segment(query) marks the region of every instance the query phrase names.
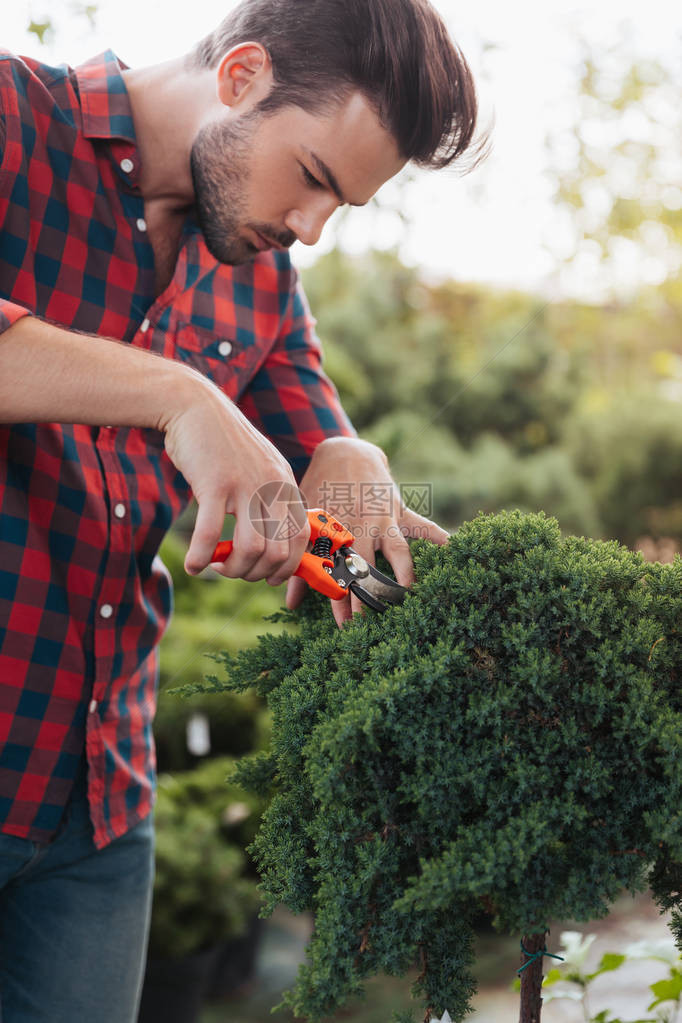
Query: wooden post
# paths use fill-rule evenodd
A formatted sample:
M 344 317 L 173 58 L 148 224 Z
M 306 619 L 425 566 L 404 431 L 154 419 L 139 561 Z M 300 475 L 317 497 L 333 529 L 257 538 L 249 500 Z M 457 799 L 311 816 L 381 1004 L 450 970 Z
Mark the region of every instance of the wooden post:
M 545 948 L 546 940 L 546 932 L 536 934 L 531 934 L 523 937 L 523 947 L 529 954 L 521 953 L 521 966 L 528 962 L 529 964 L 520 975 L 521 982 L 519 1023 L 540 1023 L 542 1002 L 543 957 L 539 956 L 534 961 L 529 962 L 529 956 Z

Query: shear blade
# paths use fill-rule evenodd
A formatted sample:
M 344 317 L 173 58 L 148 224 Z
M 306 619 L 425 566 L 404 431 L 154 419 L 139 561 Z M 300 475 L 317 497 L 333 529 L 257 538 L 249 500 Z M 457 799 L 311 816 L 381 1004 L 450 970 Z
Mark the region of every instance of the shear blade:
M 348 589 L 366 605 L 372 608 L 374 611 L 381 612 L 385 611 L 387 606 L 384 602 L 376 598 L 366 589 L 358 583 L 351 583 Z
M 353 593 L 364 603 L 375 611 L 382 612 L 390 605 L 401 604 L 408 590 L 369 564 L 365 563 L 368 572 L 360 578 L 356 578 L 348 571 L 343 560 L 339 557 L 334 574 L 337 579 L 343 578 L 349 590 Z

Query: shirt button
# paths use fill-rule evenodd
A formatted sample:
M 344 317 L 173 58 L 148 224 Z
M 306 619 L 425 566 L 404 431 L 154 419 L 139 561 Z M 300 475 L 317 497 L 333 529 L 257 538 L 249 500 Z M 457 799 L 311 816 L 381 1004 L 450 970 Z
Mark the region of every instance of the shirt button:
M 134 165 L 132 160 L 128 158 L 125 158 L 120 161 L 120 166 L 122 170 L 126 173 L 130 173 L 133 169 Z
M 140 232 L 146 232 L 147 228 L 146 221 L 142 218 L 138 218 L 136 221 L 136 226 Z
M 94 699 L 92 699 L 89 705 L 89 713 L 94 713 L 96 710 L 98 706 L 98 701 Z
M 142 322 L 140 326 L 140 331 L 145 333 L 148 329 L 150 325 L 150 320 L 146 317 Z
M 222 341 L 218 347 L 219 354 L 224 357 L 229 356 L 232 350 L 232 344 L 228 341 Z
M 100 612 L 101 617 L 107 619 L 111 617 L 113 613 L 113 609 L 112 605 L 108 604 L 103 604 L 100 608 Z
M 121 519 L 125 517 L 126 511 L 126 506 L 122 503 L 117 503 L 114 508 L 114 513 L 117 518 Z

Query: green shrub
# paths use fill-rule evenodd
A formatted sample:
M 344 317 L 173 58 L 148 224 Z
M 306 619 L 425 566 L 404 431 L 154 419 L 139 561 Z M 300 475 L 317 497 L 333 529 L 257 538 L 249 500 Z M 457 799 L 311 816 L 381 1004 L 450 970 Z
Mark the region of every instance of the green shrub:
M 227 580 L 210 571 L 198 577 L 191 577 L 184 570 L 183 564 L 188 543 L 176 532 L 171 530 L 164 540 L 160 554 L 173 579 L 174 593 L 174 612 L 168 629 L 161 642 L 160 703 L 165 699 L 164 690 L 180 680 L 200 682 L 207 668 L 207 654 L 227 648 L 236 651 L 254 643 L 261 628 L 263 616 L 275 612 L 282 602 L 284 587 L 272 588 L 263 580 L 255 584 L 240 580 Z
M 180 678 L 185 682 L 200 681 L 208 667 L 210 654 L 226 647 L 236 650 L 255 643 L 264 615 L 271 613 L 281 604 L 283 590 L 237 580 L 225 580 L 212 573 L 200 578 L 187 575 L 183 566 L 187 543 L 176 533 L 171 531 L 164 541 L 161 553 L 173 579 L 175 596 L 175 609 L 169 628 L 161 643 L 160 689 L 154 727 L 159 771 L 184 771 L 202 761 L 187 746 L 187 723 L 196 714 L 204 714 L 208 724 L 211 756 L 238 755 L 261 747 L 267 739 L 269 727 L 263 701 L 254 694 L 219 694 L 188 702 L 168 691 Z
M 247 876 L 249 864 L 242 848 L 252 837 L 262 806 L 259 801 L 227 787 L 224 782 L 235 761 L 223 759 L 212 761 L 203 769 L 176 776 L 160 776 L 155 812 L 156 870 L 150 937 L 150 957 L 179 958 L 242 934 L 260 903 L 255 881 Z
M 207 760 L 193 771 L 174 775 L 172 782 L 166 778 L 166 785 L 171 784 L 174 804 L 180 809 L 200 808 L 210 814 L 225 839 L 244 849 L 253 841 L 264 809 L 264 799 L 251 793 L 245 793 L 241 786 L 227 780 L 234 772 L 235 760 L 231 757 L 217 757 Z
M 562 536 L 555 520 L 516 512 L 478 518 L 462 527 L 443 548 L 419 540 L 413 546 L 417 583 L 403 604 L 380 615 L 368 613 L 338 631 L 325 601 L 311 594 L 295 618 L 301 622 L 299 634 L 262 637 L 257 648 L 223 658 L 228 679 L 213 678 L 209 686 L 237 691 L 252 689 L 267 697 L 273 716 L 272 751 L 244 759 L 237 771 L 241 784 L 274 796 L 253 847 L 269 912 L 279 902 L 315 914 L 315 930 L 295 988 L 283 1002 L 314 1022 L 331 1013 L 377 971 L 402 976 L 416 960 L 422 967 L 413 991 L 433 1013 L 463 1020 L 473 990 L 471 921 L 482 905 L 494 914 L 496 926 L 522 934 L 543 932 L 552 918 L 587 920 L 602 916 L 623 888 L 635 891 L 650 883 L 660 906 L 673 909 L 673 929 L 682 944 L 682 643 L 682 562 L 652 565 L 616 544 Z
M 189 750 L 187 744 L 187 725 L 193 716 L 200 714 L 205 717 L 210 738 L 210 753 L 211 757 L 228 755 L 237 756 L 258 749 L 267 741 L 269 719 L 261 700 L 254 693 L 242 694 L 223 693 L 211 694 L 188 701 L 165 691 L 160 696 L 154 724 L 154 732 L 159 772 L 186 770 L 202 762 L 203 757 L 198 757 Z

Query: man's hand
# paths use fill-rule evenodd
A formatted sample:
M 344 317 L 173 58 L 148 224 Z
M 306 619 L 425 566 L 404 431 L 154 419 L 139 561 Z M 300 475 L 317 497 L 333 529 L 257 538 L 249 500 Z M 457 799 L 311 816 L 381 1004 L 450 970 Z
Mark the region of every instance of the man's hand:
M 441 545 L 447 542 L 449 534 L 435 523 L 403 506 L 397 486 L 391 476 L 386 457 L 380 448 L 368 442 L 354 438 L 336 437 L 323 441 L 316 449 L 307 471 L 301 482 L 301 490 L 309 507 L 321 507 L 339 519 L 356 537 L 354 547 L 370 564 L 375 564 L 375 552 L 380 549 L 391 565 L 400 584 L 409 587 L 414 581 L 414 572 L 407 537 L 421 536 Z M 334 617 L 339 627 L 365 606 L 351 593 L 345 600 L 331 600 Z M 300 604 L 307 584 L 300 577 L 291 577 L 287 589 L 287 606 L 292 609 Z M 372 487 L 383 494 L 383 500 L 376 502 L 376 515 L 361 508 L 360 495 Z M 335 485 L 339 495 L 344 494 L 335 508 L 334 501 Z
M 196 523 L 185 561 L 185 568 L 191 576 L 212 564 L 215 570 L 227 577 L 256 581 L 265 577 L 270 585 L 278 585 L 294 573 L 307 546 L 310 530 L 305 510 L 290 465 L 277 450 L 216 387 L 197 374 L 179 410 L 159 425 L 165 432 L 165 447 L 170 458 L 187 480 L 198 503 Z M 226 513 L 235 515 L 234 549 L 225 563 L 212 563 L 212 556 L 220 537 Z M 259 490 L 272 483 L 281 484 L 282 499 L 255 508 Z M 290 527 L 293 535 L 284 539 L 276 539 L 277 527 L 284 524 Z M 251 518 L 260 520 L 256 529 Z M 274 526 L 269 532 L 266 527 L 269 521 Z

